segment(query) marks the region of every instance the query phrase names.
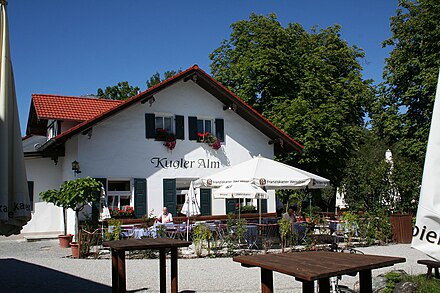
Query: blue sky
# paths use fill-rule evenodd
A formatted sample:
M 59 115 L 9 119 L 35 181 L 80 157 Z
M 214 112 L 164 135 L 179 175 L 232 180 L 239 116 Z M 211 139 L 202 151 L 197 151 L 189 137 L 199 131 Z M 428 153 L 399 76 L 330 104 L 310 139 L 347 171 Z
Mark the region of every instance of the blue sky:
M 276 13 L 281 23 L 285 26 L 290 22 L 298 22 L 306 29 L 316 26 L 323 28 L 336 24 L 342 25 L 342 37 L 351 45 L 357 45 L 365 50 L 366 57 L 362 64 L 364 68 L 364 77 L 380 81 L 385 60 L 390 49 L 382 49 L 381 42 L 391 36 L 388 19 L 395 14 L 398 0 L 292 0 L 288 1 L 236 0 L 215 1 L 201 0 L 194 1 L 100 0 L 9 0 L 8 10 L 11 51 L 22 132 L 25 132 L 32 93 L 55 94 L 77 96 L 96 93 L 97 89 L 126 80 L 145 91 L 146 81 L 153 73 L 173 69 L 185 69 L 196 64 L 209 73 L 209 54 L 220 45 L 221 41 L 228 38 L 231 32 L 230 24 L 239 20 L 247 19 L 252 12 L 263 14 Z

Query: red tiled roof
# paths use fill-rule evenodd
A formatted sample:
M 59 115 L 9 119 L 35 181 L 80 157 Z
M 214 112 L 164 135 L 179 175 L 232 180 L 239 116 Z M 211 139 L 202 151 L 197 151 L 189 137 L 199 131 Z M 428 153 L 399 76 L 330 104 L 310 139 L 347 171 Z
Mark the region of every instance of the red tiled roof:
M 32 94 L 32 101 L 34 105 L 38 119 L 70 120 L 73 121 L 85 121 L 97 116 L 123 103 L 124 101 L 93 98 L 65 96 L 53 95 L 38 94 Z

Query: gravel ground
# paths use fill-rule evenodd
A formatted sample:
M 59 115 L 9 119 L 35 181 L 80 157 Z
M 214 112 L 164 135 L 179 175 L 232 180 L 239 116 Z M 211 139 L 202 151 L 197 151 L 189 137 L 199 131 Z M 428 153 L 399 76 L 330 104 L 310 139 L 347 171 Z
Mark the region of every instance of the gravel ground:
M 58 247 L 58 240 L 50 240 L 30 242 L 20 239 L 10 239 L 0 236 L 0 292 L 111 292 L 111 262 L 109 258 L 103 259 L 70 259 L 70 249 L 62 249 Z M 243 268 L 229 258 L 221 258 L 213 259 L 205 258 L 203 259 L 179 259 L 179 290 L 186 293 L 193 292 L 260 292 L 260 272 L 258 268 Z M 142 259 L 130 259 L 126 261 L 127 271 L 127 290 L 134 292 L 159 292 L 158 265 L 158 260 Z M 418 259 L 426 258 L 425 254 L 410 248 L 410 245 L 394 245 L 369 247 L 359 249 L 366 253 L 371 254 L 406 257 L 407 263 L 394 265 L 394 269 L 402 269 L 411 274 L 425 273 L 425 268 L 416 263 Z M 274 286 L 275 292 L 301 292 L 301 283 L 286 275 L 274 273 Z M 352 287 L 357 278 L 344 276 L 341 283 Z M 372 271 L 374 275 L 393 270 L 392 266 Z M 170 279 L 168 275 L 168 284 Z

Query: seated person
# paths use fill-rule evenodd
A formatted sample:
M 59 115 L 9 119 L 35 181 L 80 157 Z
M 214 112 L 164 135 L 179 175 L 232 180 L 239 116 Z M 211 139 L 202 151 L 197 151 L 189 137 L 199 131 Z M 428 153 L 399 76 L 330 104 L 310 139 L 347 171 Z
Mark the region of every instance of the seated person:
M 156 222 L 162 223 L 163 224 L 172 223 L 173 221 L 172 214 L 167 211 L 167 207 L 163 207 L 163 212 L 159 214 L 157 218 L 156 217 Z
M 287 219 L 292 223 L 297 221 L 296 216 L 297 206 L 295 205 L 293 206 L 289 206 L 288 210 L 285 214 L 284 212 L 283 218 Z

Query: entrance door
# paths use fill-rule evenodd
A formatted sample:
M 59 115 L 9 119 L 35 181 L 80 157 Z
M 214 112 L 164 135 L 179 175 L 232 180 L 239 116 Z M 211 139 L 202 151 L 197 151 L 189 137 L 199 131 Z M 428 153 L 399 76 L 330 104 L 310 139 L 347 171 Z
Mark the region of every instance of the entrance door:
M 226 214 L 235 214 L 236 210 L 236 204 L 238 204 L 238 200 L 236 199 L 226 199 Z

